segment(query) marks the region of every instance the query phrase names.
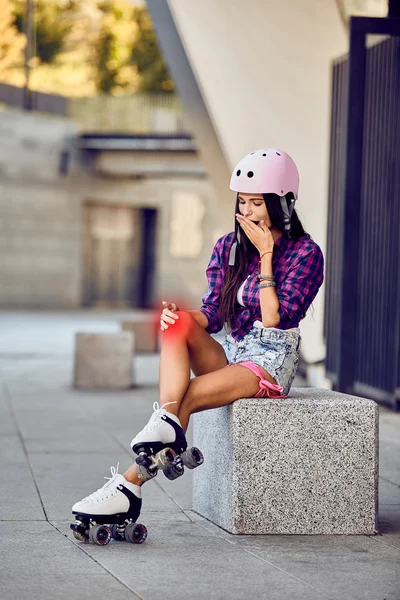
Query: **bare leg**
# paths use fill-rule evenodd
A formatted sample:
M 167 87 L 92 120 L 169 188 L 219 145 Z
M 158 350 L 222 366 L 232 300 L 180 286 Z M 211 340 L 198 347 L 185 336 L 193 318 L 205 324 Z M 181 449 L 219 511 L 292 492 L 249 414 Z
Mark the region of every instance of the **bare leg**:
M 224 351 L 220 344 L 209 335 L 189 313 L 182 311 L 177 311 L 179 319 L 163 333 L 163 341 L 160 360 L 159 375 L 160 405 L 162 406 L 170 402 L 175 402 L 167 407 L 172 414 L 178 415 L 180 405 L 188 389 L 190 380 L 190 370 L 192 369 L 195 375 L 200 375 L 223 368 L 227 363 Z M 123 474 L 127 480 L 138 485 L 143 485 L 136 473 L 136 462 Z
M 191 380 L 186 393 L 180 405 L 178 416 L 185 431 L 187 430 L 189 419 L 191 414 L 204 410 L 221 407 L 231 403 L 236 400 L 243 397 L 253 397 L 257 392 L 259 388 L 259 378 L 251 371 L 245 367 L 238 365 L 233 365 L 228 368 L 223 368 L 197 377 Z M 127 471 L 126 478 L 134 483 L 141 485 L 136 475 L 135 466 Z M 262 368 L 265 379 L 275 384 L 277 382 Z M 135 480 L 128 479 L 129 475 L 135 477 Z
M 190 370 L 192 369 L 195 375 L 199 375 L 220 369 L 228 364 L 222 346 L 210 336 L 189 313 L 182 311 L 177 311 L 179 318 L 174 325 L 170 325 L 168 330 L 163 332 L 163 341 L 160 360 L 159 375 L 160 407 L 170 402 L 175 402 L 169 405 L 167 410 L 173 414 L 178 415 L 180 404 L 188 388 L 190 380 Z
M 186 394 L 181 404 L 178 416 L 185 432 L 188 426 L 190 415 L 194 413 L 209 409 L 221 407 L 229 404 L 240 398 L 246 398 L 255 396 L 259 389 L 259 378 L 251 371 L 247 368 L 240 365 L 232 365 L 227 368 L 203 375 L 191 380 Z M 262 368 L 265 379 L 274 384 L 277 382 Z
M 136 463 L 133 463 L 127 470 L 123 475 L 127 481 L 128 481 L 139 486 L 143 485 L 144 482 L 141 481 L 137 475 L 136 467 Z

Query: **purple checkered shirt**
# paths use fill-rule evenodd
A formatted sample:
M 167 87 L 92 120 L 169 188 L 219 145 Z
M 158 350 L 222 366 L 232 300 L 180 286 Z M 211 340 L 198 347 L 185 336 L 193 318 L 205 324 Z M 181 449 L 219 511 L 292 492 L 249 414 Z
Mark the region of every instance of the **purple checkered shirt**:
M 283 329 L 298 327 L 300 321 L 315 297 L 323 281 L 323 256 L 320 248 L 314 241 L 307 237 L 303 237 L 297 240 L 286 240 L 281 236 L 275 241 L 272 266 L 276 285 L 276 291 L 280 305 L 279 311 L 280 321 L 276 328 Z M 218 311 L 225 273 L 228 267 L 229 255 L 234 238 L 234 231 L 217 240 L 206 272 L 209 286 L 208 291 L 202 300 L 203 304 L 200 310 L 205 314 L 208 320 L 208 326 L 206 330 L 210 333 L 215 333 L 221 330 L 223 325 L 218 315 Z M 258 253 L 249 264 L 248 277 L 243 292 L 243 300 L 244 306 L 237 304 L 232 326 L 231 336 L 236 340 L 241 340 L 252 328 L 254 321 L 261 320 L 260 292 L 257 279 L 259 263 Z

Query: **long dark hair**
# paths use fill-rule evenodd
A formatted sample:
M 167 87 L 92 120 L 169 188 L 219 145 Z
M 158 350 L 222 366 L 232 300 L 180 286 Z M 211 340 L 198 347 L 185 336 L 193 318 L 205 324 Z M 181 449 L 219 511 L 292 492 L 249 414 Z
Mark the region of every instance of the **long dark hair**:
M 234 266 L 228 266 L 224 279 L 224 283 L 221 295 L 221 301 L 219 309 L 219 316 L 222 322 L 227 324 L 232 328 L 232 321 L 235 311 L 235 307 L 238 290 L 248 275 L 248 268 L 251 261 L 259 252 L 241 229 L 239 223 L 235 220 L 235 234 L 233 242 L 237 242 L 235 261 Z M 284 216 L 279 197 L 277 194 L 263 194 L 264 201 L 271 221 L 272 226 L 281 231 L 284 238 L 295 240 L 305 236 L 310 237 L 305 231 L 301 223 L 295 210 L 293 210 L 290 221 L 291 227 L 289 233 L 285 229 Z M 286 195 L 286 200 L 289 208 L 290 202 L 294 197 L 291 192 Z M 239 212 L 239 195 L 237 195 L 235 210 L 235 214 Z

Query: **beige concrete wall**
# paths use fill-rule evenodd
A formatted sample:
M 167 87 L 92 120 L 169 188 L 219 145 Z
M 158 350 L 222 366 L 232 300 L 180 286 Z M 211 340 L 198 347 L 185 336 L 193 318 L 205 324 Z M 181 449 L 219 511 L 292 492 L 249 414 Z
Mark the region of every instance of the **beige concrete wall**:
M 73 145 L 77 131 L 76 125 L 64 119 L 42 117 L 36 114 L 21 114 L 10 112 L 1 112 L 0 120 L 0 306 L 17 308 L 30 307 L 75 307 L 80 291 L 80 213 L 79 186 L 76 180 L 79 170 Z M 69 170 L 63 177 L 60 173 L 61 157 L 64 151 L 70 151 Z
M 80 248 L 80 204 L 72 192 L 66 187 L 48 186 L 35 182 L 25 185 L 16 181 L 2 181 L 0 185 L 0 307 L 27 308 L 65 308 L 79 306 L 78 300 L 80 296 L 80 267 L 81 263 Z
M 325 251 L 326 237 L 330 104 L 330 61 L 347 52 L 347 34 L 335 0 L 287 0 L 280 2 L 273 0 L 202 0 L 167 0 L 225 154 L 231 167 L 246 153 L 265 146 L 279 147 L 289 152 L 298 164 L 301 178 L 298 210 L 306 228 Z M 308 316 L 302 325 L 304 354 L 308 361 L 320 360 L 325 352 L 322 338 L 323 304 L 323 292 L 314 303 L 314 316 Z
M 61 153 L 66 150 L 70 151 L 71 161 L 69 167 L 69 179 L 77 167 L 74 146 L 78 128 L 73 122 L 63 118 L 42 116 L 37 113 L 23 113 L 7 111 L 0 111 L 0 175 L 2 180 L 25 181 L 40 181 L 44 183 L 56 183 L 61 179 L 60 175 Z

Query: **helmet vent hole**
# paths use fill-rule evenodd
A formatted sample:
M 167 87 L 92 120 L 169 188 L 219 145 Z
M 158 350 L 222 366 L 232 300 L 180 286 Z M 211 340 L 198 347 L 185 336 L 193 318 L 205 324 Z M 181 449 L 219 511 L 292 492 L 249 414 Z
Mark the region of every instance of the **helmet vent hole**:
M 279 156 L 281 156 L 281 154 L 277 152 L 275 153 Z
M 262 156 L 264 156 L 265 158 L 266 154 L 264 152 Z
M 254 176 L 254 172 L 253 171 L 249 171 L 247 174 L 248 177 L 251 178 Z
M 241 170 L 239 169 L 236 173 L 237 176 L 240 176 L 241 174 Z

